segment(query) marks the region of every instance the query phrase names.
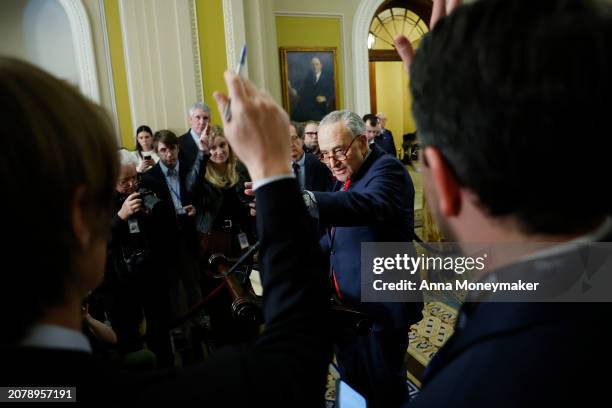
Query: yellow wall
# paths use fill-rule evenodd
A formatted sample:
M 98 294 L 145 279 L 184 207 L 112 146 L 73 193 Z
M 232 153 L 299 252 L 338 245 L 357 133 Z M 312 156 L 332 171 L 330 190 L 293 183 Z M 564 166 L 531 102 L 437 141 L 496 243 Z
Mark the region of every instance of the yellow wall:
M 213 95 L 213 91 L 220 91 L 226 93 L 226 88 L 223 75 L 227 68 L 227 64 L 222 0 L 197 0 L 196 6 L 197 10 L 198 32 L 199 39 L 202 70 L 202 77 L 205 102 L 211 107 L 212 112 L 212 123 L 221 124 L 221 120 Z
M 307 17 L 277 16 L 276 21 L 277 43 L 278 47 L 336 47 L 337 51 L 336 56 L 337 60 L 338 86 L 338 109 L 344 108 L 343 91 L 344 87 L 342 75 L 343 71 L 342 58 L 344 50 L 342 49 L 341 38 L 341 26 L 339 18 Z M 280 73 L 280 66 L 277 68 Z
M 408 91 L 408 77 L 402 62 L 376 62 L 376 94 L 377 108 L 378 112 L 383 112 L 388 119 L 386 126 L 393 134 L 396 148 L 401 148 L 403 140 L 403 134 L 415 131 L 416 127 L 411 112 L 411 98 Z
M 403 70 L 402 77 L 402 88 L 404 91 L 403 95 L 404 113 L 403 133 L 411 133 L 416 131 L 416 124 L 414 118 L 412 114 L 412 96 L 409 90 L 409 77 L 405 70 Z
M 204 94 L 205 102 L 211 107 L 213 123 L 221 124 L 212 93 L 217 90 L 226 92 L 223 73 L 226 68 L 225 33 L 224 35 L 222 0 L 196 0 L 197 15 Z M 131 118 L 131 114 L 123 47 L 119 7 L 118 0 L 104 0 L 113 77 L 113 84 L 115 92 L 115 101 L 117 108 L 121 140 L 123 146 L 134 150 L 134 130 Z M 187 117 L 184 124 L 187 125 Z
M 107 24 L 107 28 L 113 78 L 113 83 L 115 94 L 115 102 L 117 110 L 121 140 L 124 147 L 131 149 L 135 149 L 134 130 L 131 119 L 131 114 L 123 49 L 123 45 L 118 0 L 105 0 L 104 4 Z

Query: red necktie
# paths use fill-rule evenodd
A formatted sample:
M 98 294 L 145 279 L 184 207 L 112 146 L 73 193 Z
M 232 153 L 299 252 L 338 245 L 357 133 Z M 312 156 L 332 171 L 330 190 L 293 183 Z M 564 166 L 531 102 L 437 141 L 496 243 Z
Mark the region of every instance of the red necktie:
M 338 282 L 336 278 L 335 269 L 334 271 L 332 267 L 332 274 L 333 282 L 336 293 L 338 296 L 339 300 L 342 300 L 342 297 L 340 289 Z M 345 183 L 342 189 L 340 190 L 343 192 L 347 191 L 351 183 L 350 177 Z M 330 243 L 333 238 L 335 230 L 335 228 L 334 227 L 330 227 L 329 231 L 330 239 Z

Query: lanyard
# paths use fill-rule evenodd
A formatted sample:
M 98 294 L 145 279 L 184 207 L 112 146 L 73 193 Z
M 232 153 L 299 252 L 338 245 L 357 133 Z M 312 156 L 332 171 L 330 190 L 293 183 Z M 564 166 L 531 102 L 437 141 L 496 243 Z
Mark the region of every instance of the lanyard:
M 180 204 L 181 202 L 181 197 L 180 192 L 177 192 L 172 186 L 170 182 L 167 182 L 167 185 L 170 191 L 175 197 L 178 201 Z M 180 181 L 178 179 L 178 174 L 176 173 L 174 173 L 171 177 L 165 176 L 169 179 L 174 179 L 176 176 L 177 182 L 178 180 L 180 185 Z

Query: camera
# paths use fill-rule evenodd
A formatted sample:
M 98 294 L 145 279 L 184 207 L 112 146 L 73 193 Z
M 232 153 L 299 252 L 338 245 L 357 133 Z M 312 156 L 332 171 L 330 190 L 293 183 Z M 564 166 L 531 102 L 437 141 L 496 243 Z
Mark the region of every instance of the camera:
M 148 189 L 144 188 L 139 188 L 138 191 L 142 200 L 145 210 L 150 211 L 161 201 L 154 192 Z

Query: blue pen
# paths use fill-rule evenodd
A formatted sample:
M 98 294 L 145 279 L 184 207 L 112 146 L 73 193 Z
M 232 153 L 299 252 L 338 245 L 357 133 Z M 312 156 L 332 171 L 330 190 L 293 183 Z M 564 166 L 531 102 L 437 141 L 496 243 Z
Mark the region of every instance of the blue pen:
M 246 58 L 246 51 L 247 47 L 245 42 L 242 48 L 240 58 L 237 65 L 236 70 L 236 75 L 240 77 L 240 75 L 242 68 L 245 64 Z M 224 110 L 224 117 L 226 122 L 230 122 L 231 118 L 231 99 L 228 99 L 228 102 Z

